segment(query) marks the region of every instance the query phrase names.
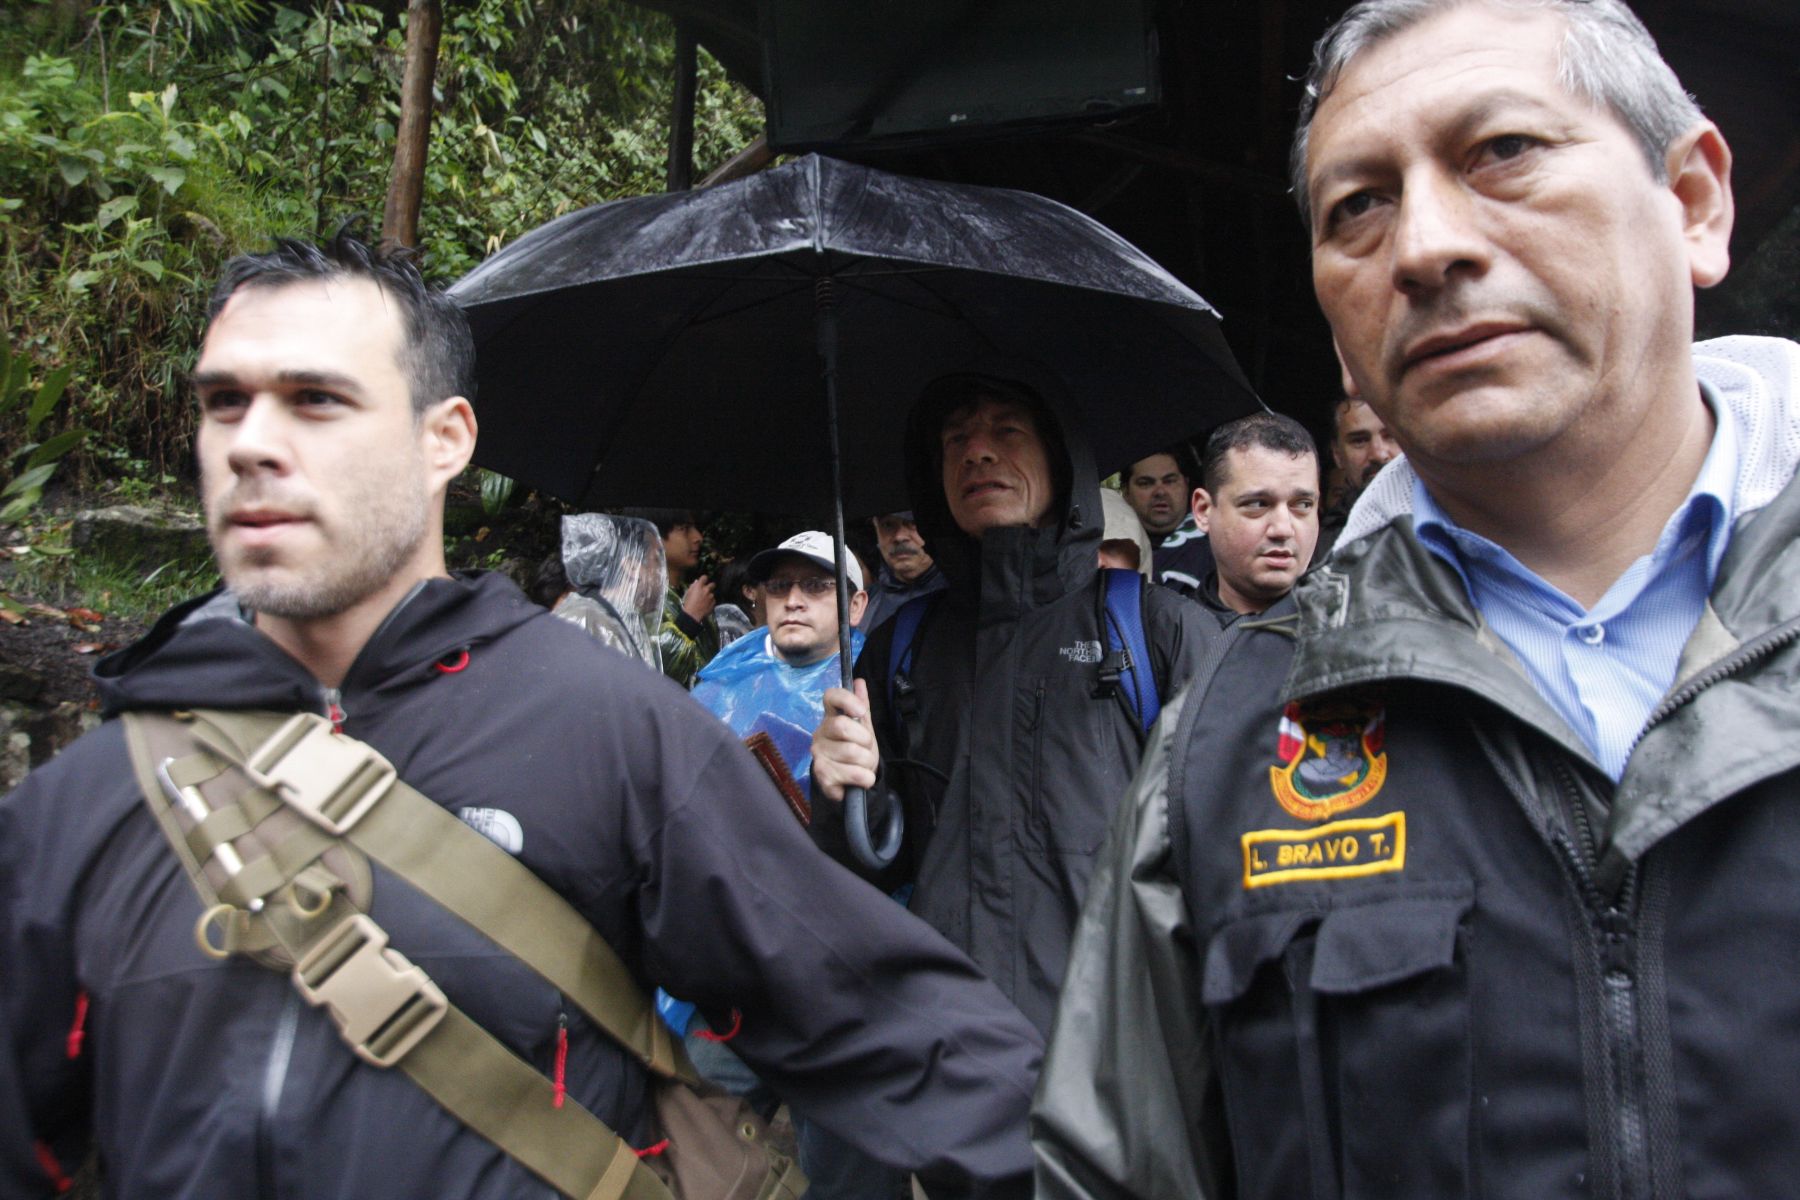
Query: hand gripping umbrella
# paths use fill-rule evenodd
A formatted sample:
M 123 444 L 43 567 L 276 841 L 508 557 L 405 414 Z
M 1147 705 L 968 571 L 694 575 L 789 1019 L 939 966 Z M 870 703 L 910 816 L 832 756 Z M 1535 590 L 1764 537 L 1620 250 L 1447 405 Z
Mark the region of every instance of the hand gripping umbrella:
M 930 380 L 996 355 L 1035 360 L 1059 375 L 1078 410 L 1074 418 L 1099 463 L 1116 467 L 1260 406 L 1220 334 L 1217 314 L 1206 302 L 1117 235 L 1066 206 L 1023 192 L 914 180 L 813 155 L 712 189 L 627 199 L 571 213 L 528 234 L 466 275 L 449 292 L 468 314 L 478 344 L 480 464 L 575 503 L 657 505 L 781 512 L 809 512 L 831 491 L 836 525 L 841 667 L 846 688 L 851 676 L 843 514 L 871 515 L 908 508 L 900 450 L 907 412 Z M 852 846 L 870 864 L 898 846 L 898 812 L 874 848 L 856 796 L 845 814 Z

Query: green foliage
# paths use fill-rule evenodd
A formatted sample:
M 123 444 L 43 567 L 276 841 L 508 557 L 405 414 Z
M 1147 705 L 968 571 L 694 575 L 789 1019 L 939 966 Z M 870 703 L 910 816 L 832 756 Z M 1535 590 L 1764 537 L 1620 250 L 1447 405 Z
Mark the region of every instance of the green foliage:
M 68 544 L 69 527 L 65 523 L 40 530 L 31 545 L 31 552 L 13 560 L 7 589 L 58 607 L 78 605 L 96 609 L 112 620 L 140 624 L 149 622 L 174 605 L 218 587 L 219 578 L 213 565 L 169 562 L 147 571 L 118 565 L 94 556 L 73 553 Z
M 63 457 L 87 434 L 83 429 L 68 429 L 39 441 L 33 441 L 63 396 L 73 370 L 69 364 L 52 370 L 34 393 L 26 386 L 31 364 L 22 355 L 14 356 L 9 338 L 0 331 L 0 419 L 5 419 L 29 396 L 22 409 L 24 443 L 12 451 L 6 462 L 17 465 L 15 474 L 0 492 L 0 525 L 17 522 L 36 505 Z
M 479 472 L 480 481 L 479 488 L 483 512 L 491 518 L 504 509 L 514 494 L 516 481 L 511 478 L 482 468 Z
M 205 291 L 226 258 L 280 235 L 324 234 L 349 215 L 381 212 L 394 151 L 405 43 L 404 4 L 329 0 L 301 5 L 237 0 L 165 0 L 87 5 L 28 0 L 0 25 L 0 328 L 14 329 L 19 353 L 68 364 L 68 400 L 50 417 L 43 446 L 80 425 L 92 432 L 63 446 L 89 481 L 136 463 L 151 477 L 190 477 L 194 417 L 185 384 L 204 324 Z M 667 17 L 617 0 L 446 0 L 420 227 L 428 274 L 451 280 L 521 233 L 575 207 L 662 189 L 673 76 L 673 28 Z M 697 108 L 696 166 L 701 172 L 732 155 L 761 130 L 761 106 L 703 54 Z M 18 422 L 0 422 L 0 455 L 16 455 L 33 440 Z

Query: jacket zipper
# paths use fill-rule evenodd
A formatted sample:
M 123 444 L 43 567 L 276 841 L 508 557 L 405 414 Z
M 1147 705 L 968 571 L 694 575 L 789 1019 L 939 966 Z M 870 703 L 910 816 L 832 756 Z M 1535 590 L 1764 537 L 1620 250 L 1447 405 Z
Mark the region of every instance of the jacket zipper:
M 260 1196 L 273 1200 L 278 1196 L 275 1156 L 275 1128 L 297 1031 L 300 1002 L 300 995 L 290 988 L 286 993 L 266 1062 L 259 1101 L 255 1143 L 258 1190 Z
M 1627 759 L 1651 727 L 1702 692 L 1762 658 L 1772 654 L 1800 637 L 1800 620 L 1777 629 L 1743 646 L 1702 671 L 1661 701 L 1652 712 L 1627 752 Z
M 333 732 L 342 733 L 347 714 L 342 706 L 342 694 L 340 689 L 333 687 L 323 688 L 324 715 L 331 721 Z
M 1650 1196 L 1646 1082 L 1639 1067 L 1641 1051 L 1638 1017 L 1633 917 L 1639 870 L 1636 863 L 1629 865 L 1615 897 L 1606 897 L 1595 880 L 1599 854 L 1592 823 L 1570 767 L 1559 758 L 1556 769 L 1580 844 L 1567 852 L 1580 884 L 1601 944 L 1601 1002 L 1603 1045 L 1616 1099 L 1613 1137 L 1621 1200 L 1636 1200 Z

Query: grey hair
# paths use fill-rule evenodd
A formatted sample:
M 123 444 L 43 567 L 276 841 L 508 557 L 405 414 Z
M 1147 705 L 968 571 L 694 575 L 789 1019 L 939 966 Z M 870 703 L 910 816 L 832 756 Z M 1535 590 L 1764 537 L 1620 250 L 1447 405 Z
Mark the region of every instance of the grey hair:
M 1306 78 L 1289 162 L 1292 190 L 1304 222 L 1312 221 L 1306 171 L 1310 126 L 1318 108 L 1354 58 L 1377 43 L 1441 11 L 1474 2 L 1516 10 L 1547 10 L 1561 15 L 1566 23 L 1558 71 L 1559 83 L 1572 94 L 1615 115 L 1633 135 L 1658 183 L 1667 183 L 1666 153 L 1673 141 L 1704 118 L 1699 107 L 1661 56 L 1652 36 L 1622 0 L 1362 0 L 1347 11 L 1317 42 Z

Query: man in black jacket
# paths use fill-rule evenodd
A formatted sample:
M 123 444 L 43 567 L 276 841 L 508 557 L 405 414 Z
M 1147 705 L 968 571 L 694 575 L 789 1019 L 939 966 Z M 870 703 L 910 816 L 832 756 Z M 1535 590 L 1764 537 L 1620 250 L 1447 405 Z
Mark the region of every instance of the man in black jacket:
M 1732 218 L 1729 149 L 1619 0 L 1361 0 L 1318 44 L 1292 161 L 1317 292 L 1350 381 L 1405 448 L 1360 498 L 1331 557 L 1270 612 L 1234 625 L 1214 669 L 1171 707 L 1135 781 L 1084 911 L 1034 1123 L 1045 1200 L 1143 1197 L 1626 1198 L 1791 1195 L 1800 1172 L 1800 1039 L 1800 769 L 1800 345 L 1739 336 L 1693 344 L 1694 291 L 1724 277 Z
M 343 236 L 323 249 L 294 243 L 228 265 L 194 376 L 201 412 L 198 447 L 208 524 L 227 589 L 175 609 L 142 641 L 102 662 L 97 674 L 108 714 L 207 707 L 319 714 L 380 752 L 409 784 L 514 855 L 589 921 L 638 980 L 695 1000 L 720 1028 L 737 1027 L 734 1048 L 798 1107 L 882 1160 L 954 1190 L 1016 1187 L 1028 1160 L 1023 1120 L 1040 1041 L 960 953 L 813 850 L 749 754 L 682 692 L 536 607 L 501 576 L 447 574 L 441 546 L 443 496 L 473 451 L 472 349 L 465 321 L 406 264 Z M 546 1186 L 403 1076 L 360 1059 L 286 976 L 239 955 L 211 958 L 194 941 L 201 905 L 135 781 L 120 721 L 108 721 L 0 802 L 0 1197 L 51 1196 L 92 1148 L 117 1195 L 369 1197 L 548 1197 Z M 566 1094 L 640 1149 L 653 1148 L 645 1069 L 535 973 L 377 864 L 367 913 L 462 1012 Z
M 872 808 L 901 803 L 909 830 L 900 867 L 883 884 L 915 883 L 910 908 L 967 952 L 1040 1029 L 1049 1029 L 1075 917 L 1111 812 L 1138 761 L 1141 735 L 1121 699 L 1097 678 L 1106 638 L 1097 554 L 1103 527 L 1097 476 L 1086 447 L 1054 410 L 1061 385 L 1023 363 L 940 379 L 929 387 L 909 418 L 906 451 L 911 500 L 927 547 L 949 582 L 918 625 L 906 674 L 914 711 L 901 718 L 889 700 L 888 668 L 896 620 L 876 630 L 859 659 L 857 692 L 827 691 L 827 714 L 814 739 L 814 796 L 838 802 L 846 785 L 873 789 Z M 1216 626 L 1203 611 L 1162 587 L 1144 588 L 1142 612 L 1156 687 L 1168 696 L 1188 678 Z

